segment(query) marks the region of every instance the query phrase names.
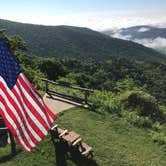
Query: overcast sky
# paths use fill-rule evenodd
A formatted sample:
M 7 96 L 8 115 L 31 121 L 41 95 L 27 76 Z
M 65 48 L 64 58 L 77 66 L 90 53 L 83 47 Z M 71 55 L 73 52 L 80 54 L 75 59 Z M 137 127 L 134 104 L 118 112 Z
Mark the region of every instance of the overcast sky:
M 166 24 L 166 0 L 0 0 L 0 18 L 5 19 L 27 23 L 41 24 L 48 25 L 68 25 L 88 27 L 97 30 L 101 30 L 113 28 L 118 28 L 131 26 L 135 25 L 152 24 L 162 25 L 165 26 Z

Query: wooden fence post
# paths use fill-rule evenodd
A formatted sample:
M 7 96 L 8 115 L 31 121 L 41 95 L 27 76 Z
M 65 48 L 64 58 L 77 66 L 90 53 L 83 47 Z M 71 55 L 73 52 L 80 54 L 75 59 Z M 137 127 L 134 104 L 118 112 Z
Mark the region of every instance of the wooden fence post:
M 89 92 L 87 91 L 85 91 L 85 104 L 88 104 L 88 100 Z
M 48 83 L 49 82 L 45 81 L 45 88 L 46 94 L 48 91 Z

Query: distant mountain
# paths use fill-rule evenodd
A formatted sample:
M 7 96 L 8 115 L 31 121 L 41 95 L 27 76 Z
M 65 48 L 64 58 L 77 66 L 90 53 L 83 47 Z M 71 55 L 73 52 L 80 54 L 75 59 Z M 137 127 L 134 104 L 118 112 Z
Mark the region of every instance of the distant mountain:
M 158 61 L 165 60 L 165 57 L 161 54 L 157 52 L 152 49 L 147 48 L 139 44 L 129 41 L 122 40 L 120 39 L 112 38 L 104 34 L 85 28 L 76 27 L 68 26 L 48 26 L 28 24 L 19 23 L 5 20 L 0 20 L 0 28 L 7 28 L 7 35 L 13 35 L 17 34 L 21 36 L 27 42 L 30 52 L 30 53 L 46 57 L 78 57 L 84 59 L 104 60 L 108 60 L 112 56 L 120 57 L 124 57 L 132 59 L 148 61 Z
M 163 53 L 166 53 L 166 28 L 162 28 L 151 26 L 143 25 L 145 26 L 137 26 L 126 28 L 124 28 L 116 30 L 108 30 L 103 32 L 103 33 L 108 35 L 112 37 L 116 37 L 122 39 L 130 40 L 144 45 L 145 46 L 155 49 Z

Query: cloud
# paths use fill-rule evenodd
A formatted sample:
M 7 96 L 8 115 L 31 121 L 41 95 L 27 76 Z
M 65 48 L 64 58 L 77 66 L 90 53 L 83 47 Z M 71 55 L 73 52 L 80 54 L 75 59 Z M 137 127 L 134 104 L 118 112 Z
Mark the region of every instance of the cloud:
M 150 30 L 150 28 L 141 27 L 138 31 L 139 32 L 145 32 Z
M 157 37 L 153 39 L 152 38 L 148 38 L 136 39 L 138 38 L 133 39 L 131 35 L 124 35 L 122 34 L 123 30 L 114 30 L 112 35 L 110 36 L 113 37 L 125 40 L 129 40 L 143 45 L 147 47 L 154 48 L 152 49 L 166 50 L 166 38 L 161 37 Z M 144 32 L 149 30 L 149 28 L 142 28 L 138 29 L 142 31 L 140 32 Z
M 113 37 L 125 40 L 129 40 L 143 45 L 147 47 L 149 47 L 155 49 L 166 50 L 166 38 L 158 37 L 153 39 L 149 38 L 138 39 L 136 38 L 137 39 L 132 39 L 132 36 L 130 35 L 123 35 L 122 36 L 121 31 L 118 31 L 116 32 L 112 35 L 110 36 Z
M 165 49 L 166 47 L 166 38 L 158 37 L 154 39 L 143 38 L 145 39 L 134 39 L 133 41 L 135 42 L 151 48 L 158 49 Z
M 130 40 L 132 36 L 130 35 L 123 35 L 119 32 L 121 31 L 117 32 L 110 36 L 112 37 L 121 39 L 126 40 Z

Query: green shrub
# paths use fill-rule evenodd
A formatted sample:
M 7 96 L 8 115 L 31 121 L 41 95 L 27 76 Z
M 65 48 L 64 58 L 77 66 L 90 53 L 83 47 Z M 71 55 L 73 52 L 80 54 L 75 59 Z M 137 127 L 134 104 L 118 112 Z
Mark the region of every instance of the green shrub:
M 121 103 L 125 110 L 136 110 L 138 114 L 139 115 L 144 117 L 148 117 L 154 121 L 158 121 L 158 120 L 162 121 L 164 120 L 164 116 L 162 112 L 159 108 L 157 100 L 152 96 L 149 94 L 142 91 L 126 91 L 121 97 Z
M 114 94 L 112 92 L 102 91 L 97 91 L 97 90 L 90 96 L 90 100 L 93 104 L 92 109 L 95 111 L 105 113 L 103 112 L 115 113 L 119 115 L 120 115 L 121 109 L 119 104 L 118 104 Z
M 165 144 L 166 144 L 166 134 L 162 132 L 159 132 L 151 131 L 150 135 L 151 135 L 153 140 L 155 141 L 153 142 L 156 142 L 162 145 Z
M 128 122 L 137 127 L 150 128 L 152 128 L 153 124 L 153 121 L 148 117 L 143 117 L 138 115 L 137 112 L 125 112 L 124 111 L 123 116 Z

